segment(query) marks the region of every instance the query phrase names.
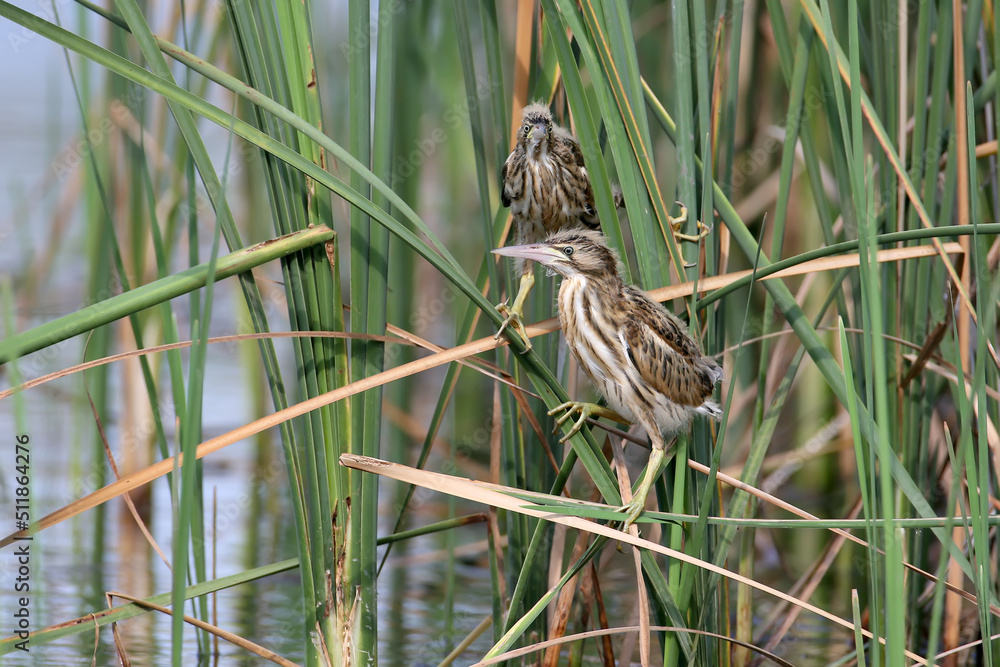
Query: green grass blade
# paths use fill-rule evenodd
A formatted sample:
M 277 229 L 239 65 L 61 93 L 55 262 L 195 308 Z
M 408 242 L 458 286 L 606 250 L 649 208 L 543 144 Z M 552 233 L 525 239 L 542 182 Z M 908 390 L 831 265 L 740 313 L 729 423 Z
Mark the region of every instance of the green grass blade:
M 203 264 L 136 288 L 52 321 L 6 338 L 0 342 L 0 364 L 52 345 L 144 309 L 164 302 L 203 287 L 207 282 L 209 274 L 208 264 Z M 218 260 L 214 278 L 220 280 L 246 272 L 257 266 L 333 238 L 333 232 L 327 228 L 316 228 L 269 241 L 227 255 Z

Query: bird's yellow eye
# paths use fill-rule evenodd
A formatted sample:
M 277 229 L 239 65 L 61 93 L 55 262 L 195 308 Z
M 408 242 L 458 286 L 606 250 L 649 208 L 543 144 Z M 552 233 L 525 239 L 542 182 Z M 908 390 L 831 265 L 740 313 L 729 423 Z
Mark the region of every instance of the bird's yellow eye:
M 523 129 L 523 132 L 526 137 L 530 132 L 530 125 L 526 124 Z
M 562 250 L 564 254 L 568 257 L 572 256 L 574 251 L 573 247 L 571 246 L 567 246 L 562 249 Z

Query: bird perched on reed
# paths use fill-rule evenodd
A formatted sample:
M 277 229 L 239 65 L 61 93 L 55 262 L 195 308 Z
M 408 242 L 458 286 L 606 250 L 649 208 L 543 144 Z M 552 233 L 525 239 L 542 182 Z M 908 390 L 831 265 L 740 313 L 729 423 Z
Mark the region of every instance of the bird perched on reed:
M 663 467 L 665 448 L 663 434 L 673 435 L 685 428 L 696 412 L 718 420 L 723 411 L 711 399 L 715 385 L 724 377 L 721 367 L 711 358 L 704 356 L 682 322 L 634 286 L 625 284 L 618 273 L 617 258 L 600 233 L 583 230 L 565 230 L 549 236 L 543 243 L 501 248 L 493 251 L 500 255 L 536 261 L 563 277 L 558 296 L 559 314 L 565 338 L 575 358 L 611 407 L 607 408 L 591 403 L 569 401 L 550 411 L 550 415 L 562 413 L 557 428 L 575 414 L 580 415 L 562 443 L 582 427 L 588 416 L 603 416 L 622 423 L 638 422 L 651 438 L 652 448 L 644 478 L 631 501 L 621 509 L 627 513 L 626 528 L 642 513 L 649 490 Z
M 549 108 L 544 103 L 534 103 L 524 107 L 516 145 L 501 168 L 501 202 L 511 208 L 513 234 L 516 244 L 540 243 L 546 236 L 565 229 L 580 228 L 599 231 L 600 222 L 594 203 L 594 195 L 579 143 L 571 133 L 554 122 Z M 512 305 L 500 304 L 497 308 L 506 317 L 494 338 L 499 338 L 508 327 L 517 331 L 528 349 L 532 346 L 523 328 L 523 306 L 534 283 L 534 276 L 529 263 L 519 261 L 516 268 L 521 275 L 518 291 Z M 688 235 L 680 233 L 681 226 L 687 219 L 687 212 L 682 206 L 682 215 L 669 221 L 674 237 L 679 241 L 698 242 L 712 230 L 698 220 L 698 234 Z M 623 206 L 624 198 L 620 188 L 613 188 L 613 197 L 616 208 Z
M 501 202 L 511 208 L 513 235 L 517 244 L 539 243 L 549 234 L 568 228 L 600 229 L 600 224 L 594 204 L 593 192 L 578 141 L 565 129 L 554 123 L 549 108 L 543 103 L 534 103 L 523 108 L 521 125 L 517 134 L 517 144 L 501 169 Z M 529 349 L 531 344 L 524 331 L 522 320 L 524 303 L 535 281 L 529 262 L 519 262 L 517 267 L 521 274 L 518 292 L 511 306 L 502 304 L 497 307 L 506 318 L 496 335 L 497 339 L 508 326 L 517 331 Z

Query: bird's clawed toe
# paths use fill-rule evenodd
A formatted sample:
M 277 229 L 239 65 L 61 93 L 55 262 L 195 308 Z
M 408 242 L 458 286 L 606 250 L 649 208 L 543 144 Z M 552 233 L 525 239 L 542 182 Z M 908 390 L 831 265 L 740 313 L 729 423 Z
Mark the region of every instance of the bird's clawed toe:
M 627 532 L 630 526 L 635 523 L 645 510 L 646 499 L 644 495 L 641 499 L 639 496 L 635 496 L 630 502 L 622 506 L 617 510 L 621 513 L 626 515 L 621 528 L 622 532 Z
M 579 416 L 574 423 L 569 432 L 564 435 L 559 441 L 561 445 L 567 441 L 580 430 L 585 422 L 593 412 L 595 405 L 590 403 L 575 401 L 568 401 L 548 411 L 548 416 L 554 416 L 562 411 L 563 413 L 556 421 L 553 433 L 557 433 L 566 421 L 570 419 L 574 414 L 579 413 Z
M 675 233 L 679 231 L 680 227 L 688 220 L 688 209 L 679 201 L 674 201 L 680 208 L 680 214 L 676 217 L 667 216 L 671 227 Z
M 688 234 L 684 234 L 680 232 L 682 226 L 688 219 L 688 210 L 682 203 L 676 202 L 680 206 L 681 212 L 677 217 L 670 217 L 668 214 L 669 223 L 675 240 L 695 243 L 699 242 L 707 236 L 713 231 L 713 227 L 700 221 L 696 221 L 698 233 L 692 235 Z
M 508 306 L 506 302 L 496 305 L 496 308 L 505 319 L 501 324 L 495 336 L 495 340 L 499 340 L 504 331 L 510 329 L 516 332 L 520 338 L 524 341 L 525 347 L 524 351 L 525 353 L 531 349 L 532 345 L 524 327 L 522 318 L 522 314 L 519 309 Z

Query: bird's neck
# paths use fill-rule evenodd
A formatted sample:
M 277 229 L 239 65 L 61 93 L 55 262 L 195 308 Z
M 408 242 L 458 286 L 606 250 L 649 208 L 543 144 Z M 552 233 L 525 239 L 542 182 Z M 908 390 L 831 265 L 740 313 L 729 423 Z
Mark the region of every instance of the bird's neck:
M 569 295 L 581 291 L 598 293 L 605 297 L 609 296 L 619 300 L 623 297 L 624 283 L 617 274 L 599 275 L 579 273 L 563 278 L 560 288 L 560 300 Z

